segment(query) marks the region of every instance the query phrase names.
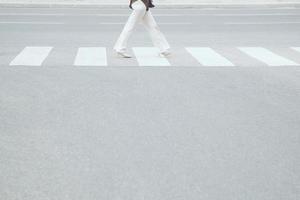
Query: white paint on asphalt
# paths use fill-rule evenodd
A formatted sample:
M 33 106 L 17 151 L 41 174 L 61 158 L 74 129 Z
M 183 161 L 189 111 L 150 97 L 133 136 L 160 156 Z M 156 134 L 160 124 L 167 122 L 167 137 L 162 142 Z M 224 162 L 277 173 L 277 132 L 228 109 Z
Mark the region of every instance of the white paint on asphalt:
M 186 49 L 201 65 L 206 66 L 235 66 L 234 64 L 224 57 L 212 49 L 208 47 L 187 47 Z
M 35 21 L 37 22 L 30 21 L 26 22 L 22 21 L 23 22 L 19 21 L 4 21 L 0 22 L 0 24 L 23 24 L 38 25 L 62 25 L 66 23 L 60 22 L 41 22 Z
M 151 47 L 136 47 L 132 49 L 140 66 L 170 66 L 170 64 L 168 60 L 166 58 L 162 57 L 159 56 L 159 51 L 157 48 Z
M 233 17 L 237 17 L 237 16 L 241 17 L 246 16 L 244 17 L 259 16 L 300 16 L 300 14 L 298 13 L 252 13 L 246 14 L 222 13 L 217 14 L 211 13 L 183 13 L 169 14 L 157 13 L 153 12 L 153 14 L 157 17 L 172 17 L 193 16 L 218 16 L 222 17 L 226 16 Z M 63 16 L 61 17 L 68 16 L 88 16 L 109 17 L 125 17 L 129 15 L 128 13 L 121 14 L 119 13 L 105 13 L 101 14 L 93 13 L 70 14 L 64 13 L 0 13 L 0 16 Z
M 54 47 L 25 47 L 23 51 L 19 54 L 17 56 L 10 64 L 10 66 L 41 66 L 44 61 L 47 57 L 53 48 Z
M 294 50 L 300 52 L 300 47 L 290 47 Z
M 79 47 L 74 62 L 74 66 L 108 66 L 108 59 L 106 49 L 106 47 Z M 203 66 L 235 66 L 233 61 L 229 60 L 218 52 L 209 47 L 185 47 L 186 51 L 190 54 Z M 240 50 L 252 58 L 260 61 L 270 66 L 295 66 L 299 64 L 286 58 L 276 54 L 265 48 L 261 47 L 236 47 Z M 27 47 L 18 54 L 13 61 L 11 61 L 10 65 L 13 66 L 17 65 L 22 66 L 41 66 L 44 60 L 47 58 L 53 47 L 44 47 Z M 132 49 L 136 57 L 139 66 L 171 66 L 167 58 L 159 57 L 159 49 L 152 47 L 136 47 Z M 300 47 L 289 47 L 289 49 L 292 49 L 300 53 Z
M 102 47 L 81 47 L 80 49 L 79 47 L 77 54 L 74 64 L 76 66 L 107 66 L 107 59 L 106 48 Z
M 157 23 L 160 25 L 190 25 L 194 24 L 190 22 L 185 22 L 187 23 L 183 22 L 182 23 L 180 22 L 176 22 L 178 23 L 174 22 L 175 23 L 169 22 L 171 23 Z M 123 23 L 121 22 L 101 22 L 98 24 L 103 25 L 124 25 L 124 21 Z
M 229 13 L 227 14 L 198 14 L 201 15 L 218 16 L 226 16 L 241 17 L 262 16 L 299 16 L 300 14 L 298 13 L 261 13 L 241 14 L 237 14 Z
M 59 13 L 0 13 L 0 16 L 65 16 L 69 14 Z
M 38 25 L 68 25 L 68 23 L 60 22 L 50 22 L 32 21 L 25 22 L 23 21 L 0 21 L 0 24 L 21 24 Z M 165 22 L 167 23 L 157 23 L 160 25 L 191 25 L 194 23 L 190 22 L 173 22 L 175 23 L 169 22 L 171 23 Z M 97 24 L 104 25 L 124 25 L 124 23 L 122 22 L 101 22 Z M 91 25 L 94 24 L 96 23 L 87 23 Z M 70 22 L 69 24 L 71 24 Z
M 50 22 L 34 21 L 30 21 L 26 22 L 22 21 L 0 21 L 0 24 L 15 24 L 42 25 L 67 25 L 72 23 L 58 22 Z M 290 21 L 292 22 L 225 22 L 222 24 L 227 25 L 272 25 L 291 24 L 300 24 L 300 22 L 294 22 Z M 193 25 L 193 23 L 191 22 L 162 22 L 157 24 L 161 25 Z M 105 25 L 124 25 L 124 22 L 101 22 L 99 23 L 96 24 Z M 87 23 L 91 25 L 94 24 L 96 23 Z
M 293 21 L 287 22 L 280 22 L 276 21 L 278 22 L 226 22 L 223 24 L 228 25 L 274 25 L 289 24 L 300 24 L 300 22 L 294 22 L 296 21 L 292 22 Z
M 281 56 L 274 53 L 269 50 L 262 47 L 239 47 L 240 50 L 250 56 L 270 66 L 289 66 L 300 65 L 296 63 L 295 62 Z
M 214 11 L 212 12 L 219 11 L 241 11 L 245 12 L 250 11 L 282 11 L 284 12 L 295 11 L 299 10 L 300 11 L 299 7 L 295 6 L 291 7 L 286 7 L 282 5 L 283 6 L 277 7 L 262 7 L 258 6 L 252 7 L 245 7 L 241 6 L 235 7 L 207 7 L 203 6 L 199 7 L 195 7 L 189 6 L 184 8 L 191 11 Z M 127 6 L 126 6 L 122 8 L 90 8 L 70 7 L 71 8 L 66 7 L 44 8 L 42 7 L 38 8 L 40 12 L 41 11 L 48 11 L 52 9 L 52 10 L 62 12 L 76 11 L 77 12 L 87 11 L 92 12 L 96 11 L 100 12 L 104 10 L 113 12 L 120 13 L 120 11 L 127 11 Z M 14 12 L 17 10 L 30 12 L 36 9 L 36 8 L 23 7 L 21 8 L 13 7 L 15 8 L 1 8 L 0 11 L 2 13 L 9 13 Z M 157 6 L 154 11 L 173 11 L 177 12 L 183 10 L 183 8 L 178 8 L 174 7 L 168 8 Z

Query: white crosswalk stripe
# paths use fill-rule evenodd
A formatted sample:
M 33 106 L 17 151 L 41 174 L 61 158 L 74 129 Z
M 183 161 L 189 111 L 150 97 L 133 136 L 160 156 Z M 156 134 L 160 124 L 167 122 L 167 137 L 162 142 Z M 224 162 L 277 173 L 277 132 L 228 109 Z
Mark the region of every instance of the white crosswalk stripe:
M 132 49 L 140 66 L 170 66 L 170 65 L 169 61 L 165 58 L 161 57 L 158 56 L 159 52 L 157 48 L 149 47 L 136 47 Z
M 296 63 L 295 62 L 281 56 L 274 53 L 269 50 L 262 47 L 239 47 L 240 50 L 250 56 L 270 66 L 289 66 L 300 65 Z
M 234 64 L 218 53 L 212 49 L 208 47 L 189 47 L 185 49 L 198 61 L 198 62 L 204 66 L 235 66 Z
M 19 66 L 17 65 L 24 66 L 41 66 L 44 61 L 47 57 L 53 48 L 54 47 L 26 47 L 16 58 L 9 64 L 12 66 Z
M 81 47 L 80 49 L 79 47 L 77 54 L 74 64 L 76 66 L 107 66 L 107 59 L 106 48 L 102 47 Z
M 292 47 L 293 50 L 300 52 L 300 47 Z
M 178 55 L 180 57 L 179 53 L 174 52 L 169 58 L 159 57 L 159 49 L 152 47 L 134 47 L 133 50 L 135 56 L 131 62 L 134 66 L 135 59 L 139 66 L 171 66 L 170 60 L 173 66 L 182 66 L 197 65 L 196 60 L 202 66 L 214 66 L 218 67 L 229 66 L 235 66 L 234 62 L 240 65 L 246 65 L 251 60 L 245 59 L 245 63 L 240 63 L 244 60 L 232 60 L 239 57 L 231 57 L 231 60 L 227 59 L 220 51 L 217 52 L 213 49 L 209 47 L 190 47 L 182 48 L 187 52 L 181 51 L 182 58 L 185 62 L 179 60 Z M 235 47 L 240 51 L 253 60 L 259 61 L 265 64 L 260 64 L 262 67 L 263 65 L 270 66 L 299 66 L 298 63 L 275 53 L 268 49 L 261 47 Z M 51 63 L 51 59 L 47 58 L 54 47 L 40 46 L 36 46 L 34 47 L 30 46 L 25 48 L 8 64 L 11 66 L 41 66 L 46 59 L 47 59 L 47 66 Z M 107 47 L 79 47 L 74 61 L 73 62 L 74 66 L 108 66 L 108 59 L 115 59 L 117 58 L 110 55 L 112 54 L 107 54 Z M 294 50 L 300 53 L 300 47 L 287 47 L 286 49 Z M 55 60 L 55 65 L 58 62 L 64 63 L 64 57 L 60 60 Z M 72 50 L 65 53 L 67 54 L 74 54 Z M 73 58 L 74 55 L 71 55 L 66 58 Z M 57 52 L 53 52 L 54 55 L 58 56 Z M 115 65 L 114 60 L 110 64 Z M 284 55 L 288 55 L 287 51 Z M 123 63 L 118 61 L 121 65 Z M 179 61 L 178 65 L 175 63 Z M 291 55 L 292 57 L 296 55 Z

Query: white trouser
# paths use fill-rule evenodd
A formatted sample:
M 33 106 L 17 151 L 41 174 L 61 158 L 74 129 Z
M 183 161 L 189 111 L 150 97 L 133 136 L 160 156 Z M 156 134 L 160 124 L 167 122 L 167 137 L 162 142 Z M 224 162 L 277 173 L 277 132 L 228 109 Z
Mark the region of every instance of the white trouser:
M 146 7 L 144 3 L 140 0 L 138 0 L 132 4 L 133 11 L 128 20 L 115 45 L 114 48 L 117 51 L 122 51 L 120 52 L 126 51 L 127 45 L 129 38 L 132 34 L 136 26 L 141 22 L 149 33 L 151 37 L 153 43 L 158 49 L 159 47 L 160 52 L 163 52 L 169 49 L 170 49 L 169 43 L 167 41 L 165 37 L 161 32 L 157 24 L 150 11 L 150 10 L 146 11 Z

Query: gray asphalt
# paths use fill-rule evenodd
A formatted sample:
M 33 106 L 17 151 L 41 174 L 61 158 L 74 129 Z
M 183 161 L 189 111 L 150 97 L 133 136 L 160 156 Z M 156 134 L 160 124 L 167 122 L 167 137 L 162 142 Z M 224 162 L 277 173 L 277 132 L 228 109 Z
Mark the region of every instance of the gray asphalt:
M 242 200 L 298 200 L 300 196 L 300 133 L 300 66 L 270 67 L 237 51 L 237 46 L 262 46 L 296 62 L 300 63 L 300 54 L 289 48 L 300 46 L 300 9 L 296 8 L 256 8 L 197 9 L 157 9 L 152 11 L 172 46 L 174 53 L 170 60 L 172 67 L 139 67 L 134 59 L 125 60 L 116 58 L 111 49 L 130 11 L 125 9 L 49 8 L 0 8 L 0 194 L 1 200 L 93 200 L 97 199 L 120 200 L 200 200 Z M 202 67 L 183 50 L 188 46 L 208 46 L 218 50 L 221 54 L 234 60 L 236 67 Z M 74 67 L 73 63 L 77 48 L 84 46 L 105 46 L 108 50 L 109 67 Z M 26 46 L 47 46 L 54 46 L 53 52 L 41 67 L 9 66 L 10 61 Z M 139 27 L 130 46 L 151 46 L 150 40 L 145 37 L 143 29 Z

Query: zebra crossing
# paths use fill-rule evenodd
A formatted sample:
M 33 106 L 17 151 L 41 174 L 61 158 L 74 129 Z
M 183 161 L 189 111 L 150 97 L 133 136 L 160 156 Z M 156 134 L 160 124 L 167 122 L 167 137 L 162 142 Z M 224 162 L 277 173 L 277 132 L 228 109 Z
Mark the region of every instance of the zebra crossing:
M 16 65 L 35 66 L 40 66 L 47 57 L 53 48 L 54 47 L 25 47 L 23 51 L 9 64 L 12 66 Z
M 289 51 L 293 51 L 299 55 L 296 60 L 293 58 L 289 58 L 274 52 L 268 48 L 260 47 L 235 47 L 236 50 L 248 57 L 267 66 L 300 66 L 300 51 L 300 47 L 290 47 L 284 48 Z M 193 60 L 199 64 L 199 66 L 214 67 L 218 66 L 231 67 L 238 66 L 233 58 L 228 58 L 224 55 L 220 51 L 210 47 L 182 47 L 187 54 L 181 55 L 187 57 L 184 59 Z M 56 48 L 49 46 L 27 46 L 16 55 L 9 64 L 9 66 L 43 66 L 45 62 Z M 104 47 L 78 47 L 77 53 L 74 57 L 73 66 L 97 66 L 101 67 L 105 66 L 109 66 L 109 59 L 115 59 L 107 54 L 108 48 Z M 172 60 L 172 56 L 166 58 L 158 56 L 159 53 L 157 48 L 151 47 L 133 47 L 132 50 L 135 59 L 138 66 L 176 66 L 176 63 L 169 61 Z M 180 55 L 176 55 L 178 60 Z
M 76 66 L 107 66 L 107 60 L 106 49 L 102 47 L 81 47 L 80 49 L 79 47 L 77 54 L 74 64 Z
M 298 65 L 298 64 L 288 59 L 274 53 L 264 48 L 260 47 L 255 47 L 257 48 L 251 47 L 241 47 L 240 50 L 252 57 L 263 62 L 268 65 L 273 66 L 275 66 Z
M 192 56 L 198 60 L 198 62 L 205 66 L 234 66 L 234 64 L 227 59 L 210 48 L 206 47 L 201 47 L 197 48 L 187 48 L 187 50 Z
M 140 66 L 170 66 L 170 65 L 169 61 L 165 58 L 157 56 L 158 55 L 158 51 L 156 48 L 142 47 L 137 47 L 133 48 L 133 50 L 134 53 Z

